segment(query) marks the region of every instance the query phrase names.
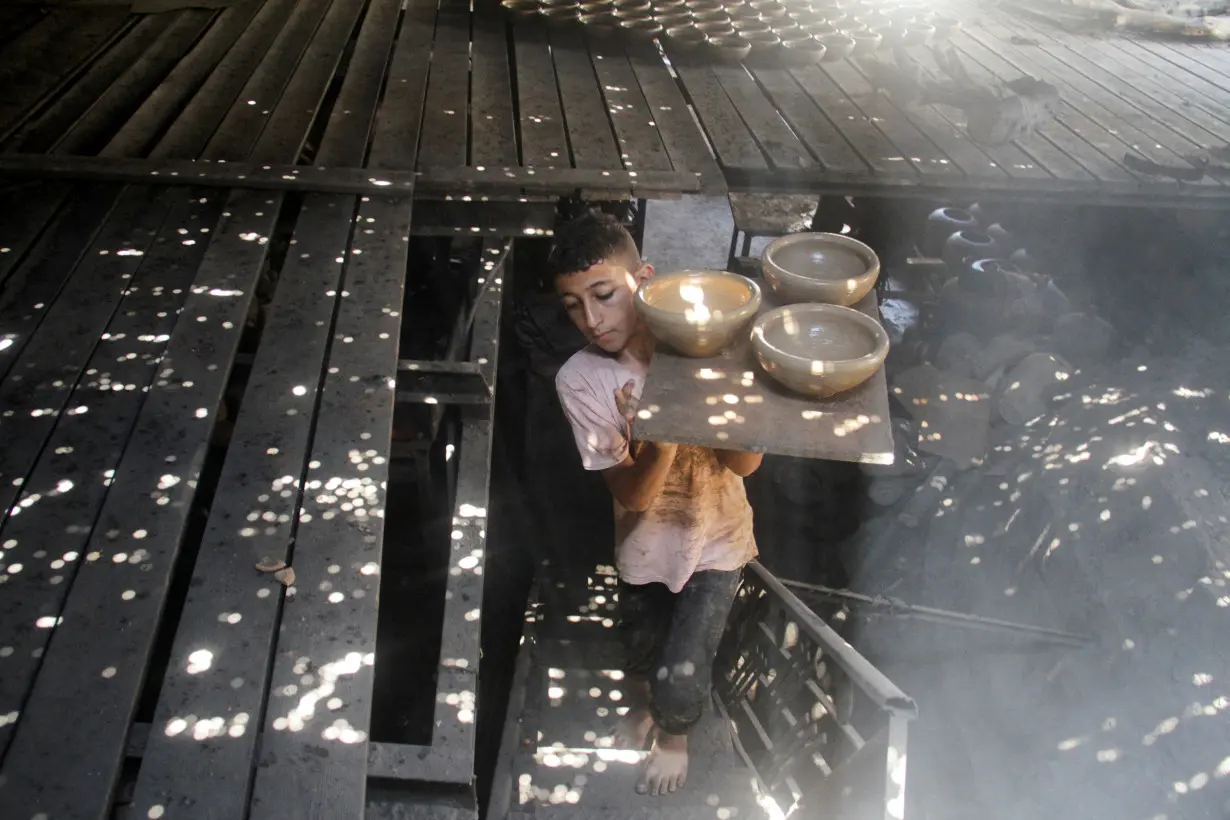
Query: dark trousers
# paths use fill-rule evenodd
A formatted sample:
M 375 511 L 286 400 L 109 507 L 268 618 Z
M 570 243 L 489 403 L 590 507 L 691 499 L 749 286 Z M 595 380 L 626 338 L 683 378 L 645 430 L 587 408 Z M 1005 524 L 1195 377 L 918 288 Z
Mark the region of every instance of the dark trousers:
M 636 585 L 620 582 L 620 628 L 627 652 L 627 673 L 646 676 L 650 685 L 650 712 L 657 725 L 669 734 L 684 734 L 700 719 L 711 684 L 712 666 L 742 574 L 742 569 L 730 572 L 705 571 L 694 573 L 679 593 L 673 593 L 662 583 Z

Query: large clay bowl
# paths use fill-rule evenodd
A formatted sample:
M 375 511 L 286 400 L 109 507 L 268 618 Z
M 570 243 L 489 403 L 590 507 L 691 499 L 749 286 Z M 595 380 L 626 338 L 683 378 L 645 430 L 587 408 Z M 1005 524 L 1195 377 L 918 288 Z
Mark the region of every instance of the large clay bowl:
M 775 380 L 790 390 L 823 399 L 850 390 L 871 378 L 883 364 L 889 349 L 889 337 L 878 321 L 857 310 L 840 306 L 820 304 L 802 304 L 781 307 L 763 314 L 754 324 L 751 335 L 752 346 L 763 369 Z
M 880 263 L 874 251 L 862 242 L 840 234 L 809 232 L 788 235 L 775 240 L 768 245 L 762 255 L 763 272 L 772 292 L 785 302 L 818 302 L 846 306 L 857 304 L 874 286 L 880 273 Z
M 706 357 L 715 355 L 736 339 L 759 309 L 762 297 L 759 286 L 750 279 L 729 272 L 709 270 L 685 270 L 653 277 L 640 286 L 634 300 L 637 311 L 654 337 L 685 356 Z

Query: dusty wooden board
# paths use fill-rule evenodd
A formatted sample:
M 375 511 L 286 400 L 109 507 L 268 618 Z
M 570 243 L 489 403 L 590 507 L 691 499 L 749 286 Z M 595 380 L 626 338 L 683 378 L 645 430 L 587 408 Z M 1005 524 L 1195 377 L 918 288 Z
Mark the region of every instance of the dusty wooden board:
M 208 78 L 161 138 L 150 154 L 152 158 L 195 159 L 201 151 L 203 139 L 207 142 L 231 109 L 241 91 L 268 52 L 296 4 L 295 0 L 268 0 L 247 26 L 242 34 L 215 69 L 208 73 Z
M 232 725 L 239 715 L 260 715 L 269 694 L 265 687 L 283 603 L 280 585 L 253 569 L 258 560 L 288 561 L 300 497 L 289 488 L 301 486 L 307 463 L 319 386 L 347 254 L 357 202 L 354 196 L 308 195 L 297 220 L 294 247 L 281 272 L 264 335 L 272 342 L 259 348 L 236 424 L 202 544 L 172 651 L 172 663 L 159 694 L 154 724 L 163 728 L 178 719 L 186 721 L 183 733 L 152 733 L 132 799 L 139 817 L 166 805 L 188 806 L 184 816 L 241 816 L 247 811 L 258 733 L 199 737 L 184 715 L 222 716 Z M 361 159 L 368 131 L 354 127 L 357 122 L 370 127 L 377 100 L 368 91 L 371 63 L 384 67 L 401 0 L 378 0 L 368 12 L 357 46 L 361 60 L 342 87 L 338 103 L 348 114 L 331 122 L 322 143 L 322 153 L 347 163 Z M 201 647 L 210 647 L 214 657 L 210 670 L 191 675 L 188 658 Z M 239 614 L 234 623 L 215 617 L 220 610 Z M 184 770 L 203 770 L 200 778 L 182 778 Z M 355 226 L 361 237 L 371 229 Z
M 228 200 L 227 213 L 217 228 L 170 339 L 157 382 L 151 387 L 85 550 L 85 556 L 59 620 L 53 618 L 54 641 L 46 653 L 1 772 L 0 817 L 32 817 L 39 814 L 95 820 L 109 817 L 115 786 L 124 761 L 127 736 L 144 680 L 176 559 L 214 423 L 215 411 L 226 383 L 261 265 L 243 263 L 244 257 L 264 256 L 265 246 L 243 238 L 273 216 L 256 216 L 270 207 L 265 193 Z
M 525 165 L 561 165 L 561 158 L 569 158 L 569 152 L 564 120 L 546 29 L 532 23 L 517 23 L 513 28 L 514 59 L 518 100 L 521 163 Z
M 91 66 L 89 72 L 75 82 L 49 106 L 28 121 L 6 141 L 6 149 L 22 151 L 42 151 L 51 146 L 94 102 L 105 91 L 139 59 L 174 19 L 176 15 L 157 15 L 143 18 Z
M 262 10 L 269 4 L 249 2 L 225 9 L 213 25 L 119 129 L 99 154 L 106 156 L 141 156 L 173 121 L 240 40 L 258 10 Z
M 473 19 L 473 34 L 471 96 L 471 163 L 477 165 L 514 165 L 518 160 L 507 32 L 504 17 L 494 0 L 480 0 L 476 3 Z
M 162 355 L 207 243 L 205 239 L 190 245 L 164 237 L 148 246 L 132 279 L 116 282 L 116 290 L 127 292 L 78 377 L 59 370 L 71 392 L 43 378 L 26 386 L 26 392 L 39 407 L 67 407 L 52 430 L 57 414 L 47 412 L 35 419 L 26 414 L 3 422 L 21 445 L 7 448 L 3 461 L 22 460 L 18 468 L 25 476 L 17 506 L 28 513 L 7 518 L 0 532 L 8 561 L 25 564 L 22 572 L 8 578 L 0 605 L 0 643 L 10 653 L 0 663 L 0 702 L 17 709 L 26 696 L 54 630 L 39 627 L 40 619 L 59 617 L 79 566 L 83 563 L 91 528 L 111 484 L 107 477 L 114 474 Z M 170 210 L 166 224 L 200 237 L 200 228 L 213 229 L 223 203 L 202 198 L 182 201 Z M 87 281 L 72 280 L 68 286 L 84 289 L 106 279 L 108 272 L 89 265 L 89 256 L 81 271 Z M 0 757 L 12 738 L 12 723 L 0 730 Z M 54 315 L 37 335 L 56 342 Z M 62 361 L 68 365 L 71 351 L 65 347 Z
M 684 357 L 664 347 L 656 351 L 647 376 L 632 434 L 639 439 L 802 457 L 876 464 L 892 463 L 893 454 L 887 388 L 883 367 L 868 381 L 851 391 L 828 400 L 813 400 L 788 391 L 769 379 L 756 361 L 747 335 L 719 356 L 704 358 Z M 879 320 L 874 291 L 855 307 Z M 776 306 L 766 293 L 762 313 Z
M 53 148 L 57 153 L 74 154 L 94 153 L 103 146 L 114 130 L 116 122 L 122 122 L 160 83 L 215 19 L 216 12 L 191 8 L 180 13 L 175 21 L 153 41 L 145 53 L 132 63 L 120 78 L 98 97 L 86 112 L 56 142 Z
M 419 153 L 420 162 L 425 165 L 440 166 L 467 165 L 467 144 L 470 88 L 470 17 L 468 1 L 462 0 L 442 0 L 437 17 L 426 96 Z

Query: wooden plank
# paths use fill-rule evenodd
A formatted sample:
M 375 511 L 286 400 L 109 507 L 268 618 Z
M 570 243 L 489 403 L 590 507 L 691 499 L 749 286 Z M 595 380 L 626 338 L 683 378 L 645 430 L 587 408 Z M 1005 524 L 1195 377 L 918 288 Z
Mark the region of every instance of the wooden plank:
M 233 46 L 237 46 L 249 24 L 265 4 L 251 0 L 224 9 L 209 30 L 127 120 L 99 153 L 103 156 L 141 156 L 170 125 L 195 93 L 222 62 Z M 153 19 L 164 15 L 153 15 Z
M 372 127 L 386 70 L 390 60 L 402 4 L 401 0 L 373 0 L 366 15 L 343 81 L 342 88 L 330 114 L 315 161 L 318 166 L 335 167 L 362 163 L 364 150 Z
M 955 129 L 957 135 L 955 139 L 962 144 L 960 149 L 962 156 L 970 156 L 974 167 L 972 175 L 996 177 L 1007 175 L 1017 178 L 1038 179 L 1050 179 L 1052 175 L 1015 144 L 997 145 L 986 145 L 972 144 L 978 153 L 973 153 L 963 144 L 969 142 L 964 117 L 950 108 L 942 106 L 924 105 L 917 107 L 926 114 L 933 130 L 938 133 L 940 139 Z M 909 50 L 921 77 L 940 84 L 949 79 L 928 65 L 934 65 L 925 48 L 917 47 Z M 987 161 L 993 164 L 993 170 L 987 171 Z M 953 155 L 954 161 L 961 162 L 961 156 Z
M 1200 78 L 1206 83 L 1220 90 L 1223 94 L 1230 93 L 1230 77 L 1218 71 L 1212 59 L 1203 61 L 1195 59 L 1190 55 L 1191 47 L 1180 49 L 1165 44 L 1153 42 L 1146 38 L 1130 38 L 1133 44 L 1143 50 L 1193 76 Z
M 701 62 L 680 59 L 672 63 L 708 137 L 724 167 L 758 171 L 768 170 L 768 163 L 719 82 L 708 66 Z
M 887 388 L 883 367 L 868 381 L 850 391 L 822 401 L 791 392 L 772 382 L 755 360 L 748 337 L 717 356 L 700 359 L 681 356 L 669 350 L 656 351 L 648 373 L 640 403 L 643 412 L 633 428 L 637 439 L 813 458 L 877 464 L 892 463 L 893 451 Z M 874 291 L 855 307 L 879 320 Z M 766 291 L 762 312 L 778 306 Z
M 175 20 L 129 68 L 119 80 L 112 84 L 53 147 L 54 152 L 69 154 L 86 154 L 96 152 L 110 135 L 117 122 L 134 112 L 199 38 L 217 15 L 213 10 L 189 9 L 178 13 Z
M 558 165 L 569 156 L 564 119 L 546 32 L 540 25 L 517 23 L 513 28 L 516 79 L 520 130 L 521 160 L 522 165 Z
M 431 46 L 435 25 L 437 0 L 407 0 L 395 53 L 389 68 L 384 96 L 376 120 L 368 163 L 370 167 L 385 170 L 415 170 Z
M 679 85 L 670 74 L 657 51 L 651 45 L 638 43 L 627 46 L 626 54 L 652 117 L 652 124 L 658 131 L 675 170 L 695 172 L 700 181 L 700 190 L 706 194 L 724 194 L 726 189 L 725 181 L 701 130 L 680 90 Z
M 576 32 L 560 28 L 552 28 L 549 37 L 571 151 L 572 164 L 578 168 L 620 170 L 624 168 L 605 108 L 603 97 L 584 38 Z
M 501 9 L 491 0 L 477 0 L 473 17 L 473 35 L 470 124 L 471 165 L 516 165 L 518 157 L 506 23 Z
M 661 136 L 654 124 L 654 116 L 637 81 L 628 57 L 620 43 L 612 38 L 591 38 L 587 40 L 594 70 L 610 123 L 617 137 L 623 163 L 630 170 L 672 170 L 673 166 Z
M 69 189 L 68 185 L 38 183 L 21 183 L 6 187 L 1 194 L 9 202 L 21 201 L 21 208 L 8 208 L 0 216 L 0 291 L 5 287 L 9 276 L 24 258 L 26 253 L 42 235 L 44 229 L 61 205 Z
M 206 733 L 201 739 L 186 715 L 221 716 L 228 725 L 264 713 L 274 643 L 283 602 L 268 578 L 252 570 L 261 559 L 289 560 L 299 501 L 298 488 L 303 487 L 320 384 L 352 232 L 358 249 L 375 228 L 355 223 L 356 197 L 314 194 L 306 198 L 296 224 L 294 243 L 281 271 L 263 336 L 272 342 L 259 347 L 234 430 L 215 497 L 154 716 L 154 725 L 165 729 L 152 734 L 134 792 L 133 805 L 138 817 L 173 804 L 184 817 L 244 817 L 249 800 L 258 733 L 254 723 L 240 735 Z M 385 65 L 377 44 L 392 44 L 387 32 L 400 10 L 400 0 L 378 0 L 365 18 L 357 46 L 362 64 L 353 62 L 335 104 L 346 118 L 332 120 L 322 143 L 322 159 L 356 163 L 366 148 L 368 131 L 355 129 L 354 123 L 372 124 L 377 101 L 370 91 L 371 70 Z M 189 658 L 203 646 L 213 653 L 210 670 L 189 673 Z M 178 720 L 186 721 L 182 733 L 164 731 Z M 238 613 L 238 619 L 217 619 L 218 611 Z M 183 771 L 204 772 L 198 778 L 183 778 Z
M 1182 103 L 1199 108 L 1215 116 L 1224 118 L 1230 105 L 1226 92 L 1209 81 L 1167 61 L 1158 58 L 1135 41 L 1121 38 L 1102 45 L 1104 49 L 1113 46 L 1119 60 L 1130 60 L 1137 71 L 1162 83 L 1178 87 L 1178 98 Z
M 470 87 L 470 17 L 468 0 L 442 0 L 437 17 L 435 39 L 433 43 L 419 150 L 419 164 L 447 167 L 467 165 L 468 152 L 468 126 Z
M 869 165 L 835 125 L 820 111 L 786 69 L 767 68 L 752 68 L 753 75 L 778 110 L 827 172 L 845 175 L 860 175 L 870 173 Z
M 21 124 L 25 117 L 33 113 L 40 100 L 54 96 L 56 90 L 123 34 L 133 21 L 124 9 L 54 9 L 46 17 L 24 33 L 6 48 L 0 70 L 0 120 L 7 132 Z M 47 60 L 49 54 L 63 55 L 67 59 Z
M 310 129 L 367 0 L 334 0 L 308 46 L 300 64 L 294 71 L 269 115 L 251 159 L 263 163 L 297 163 Z
M 1108 145 L 1104 151 L 1100 144 L 1106 144 L 1107 132 L 1071 110 L 1071 106 L 1062 105 L 1054 121 L 1046 123 L 1038 129 L 1038 135 L 1020 145 L 1050 168 L 1050 163 L 1033 150 L 1040 135 L 1100 181 L 1119 183 L 1137 183 L 1137 178 L 1122 166 L 1123 145 L 1119 144 L 1118 158 L 1114 158 L 1115 149 Z M 967 65 L 971 62 L 977 63 L 1002 82 L 1020 76 L 1021 71 L 971 37 L 958 35 L 952 41 Z
M 151 45 L 177 16 L 173 14 L 146 15 L 98 60 L 43 112 L 29 121 L 5 142 L 6 150 L 37 152 L 48 150 L 86 111 Z
M 897 110 L 922 134 L 966 176 L 1000 178 L 1006 175 L 981 147 L 971 141 L 963 128 L 947 120 L 931 105 L 900 105 L 892 99 L 886 99 L 885 104 Z M 846 86 L 847 90 L 855 90 L 860 94 L 879 94 L 878 90 L 871 84 L 872 76 L 858 61 L 852 60 L 846 64 L 853 69 L 846 82 L 854 84 L 857 89 Z
M 285 25 L 278 34 L 207 144 L 202 156 L 210 159 L 234 161 L 246 159 L 253 135 L 261 133 L 291 80 L 297 73 L 296 68 L 331 5 L 342 0 L 302 0 L 295 4 Z
M 834 122 L 848 141 L 854 145 L 876 174 L 912 177 L 918 176 L 918 170 L 908 160 L 892 139 L 895 130 L 892 126 L 867 116 L 843 90 L 816 65 L 790 70 L 792 76 L 820 110 Z
M 12 275 L 5 290 L 0 296 L 0 326 L 9 343 L 0 353 L 0 387 L 28 344 L 35 338 L 35 330 L 52 310 L 70 310 L 56 307 L 60 290 L 82 263 L 92 268 L 122 266 L 121 276 L 140 261 L 136 257 L 112 255 L 113 250 L 127 249 L 127 242 L 137 243 L 137 249 L 144 247 L 151 237 L 140 235 L 140 226 L 154 216 L 142 217 L 142 209 L 150 206 L 155 200 L 136 198 L 127 200 L 102 235 L 95 239 L 96 232 L 116 202 L 114 189 L 106 186 L 85 186 L 72 197 L 70 204 L 38 241 L 26 259 Z M 80 344 L 93 343 L 104 326 L 81 330 Z M 55 361 L 58 357 L 49 352 L 39 358 Z M 144 230 L 154 230 L 160 223 L 159 219 Z M 65 327 L 65 333 L 74 333 L 72 327 Z
M 114 790 L 125 755 L 126 738 L 143 684 L 179 547 L 214 424 L 214 415 L 227 381 L 268 244 L 250 240 L 252 231 L 267 236 L 273 219 L 267 194 L 248 193 L 232 198 L 213 236 L 163 357 L 159 377 L 142 406 L 134 432 L 85 549 L 87 561 L 81 566 L 4 762 L 4 785 L 0 789 L 0 817 L 29 817 L 38 814 L 87 820 L 109 818 Z
M 0 660 L 0 703 L 19 712 L 54 630 L 39 620 L 59 618 L 76 572 L 85 559 L 88 538 L 123 452 L 174 325 L 208 241 L 198 229 L 213 227 L 221 211 L 222 200 L 184 199 L 170 211 L 166 224 L 184 229 L 193 240 L 174 239 L 151 244 L 131 280 L 120 279 L 84 264 L 82 271 L 111 281 L 113 290 L 123 292 L 130 285 L 101 338 L 91 353 L 87 344 L 76 373 L 56 372 L 57 381 L 27 384 L 28 405 L 75 408 L 66 413 L 49 411 L 34 420 L 21 412 L 5 426 L 22 435 L 23 443 L 4 453 L 5 473 L 19 457 L 25 462 L 18 508 L 25 513 L 7 518 L 1 532 L 7 560 L 25 564 L 21 573 L 9 576 L 1 603 L 0 645 L 8 648 L 7 658 Z M 13 736 L 12 723 L 0 730 L 0 759 Z M 59 338 L 51 315 L 40 336 Z M 70 282 L 69 287 L 90 288 L 94 283 Z M 73 362 L 78 354 L 69 349 L 63 362 Z
M 1202 110 L 1180 104 L 1172 92 L 1167 92 L 1150 80 L 1132 75 L 1119 63 L 1104 59 L 1102 66 L 1090 59 L 1080 50 L 1069 47 L 1065 40 L 1054 36 L 1046 29 L 1030 27 L 1022 20 L 1021 27 L 1038 38 L 1039 48 L 1073 70 L 1078 71 L 1102 89 L 1113 99 L 1120 99 L 1153 121 L 1168 128 L 1201 150 L 1225 143 L 1230 132 L 1230 123 L 1205 115 Z
M 714 65 L 712 71 L 764 152 L 778 170 L 816 167 L 817 163 L 785 122 L 742 65 Z
M 300 581 L 293 606 L 284 610 L 271 679 L 271 697 L 264 727 L 251 811 L 251 818 L 361 817 L 366 777 L 385 498 L 398 346 L 410 226 L 410 200 L 371 199 L 361 204 L 358 218 L 375 232 L 356 243 L 364 253 L 350 256 L 344 285 L 351 296 L 341 301 L 321 394 L 305 494 L 296 535 L 293 563 Z M 304 687 L 292 696 L 288 687 Z
M 1041 79 L 1048 79 L 1059 86 L 1066 102 L 1116 137 L 1139 156 L 1164 165 L 1188 166 L 1183 153 L 1200 149 L 1197 145 L 1163 127 L 1158 127 L 1146 116 L 1142 116 L 1121 98 L 1108 96 L 1102 88 L 1039 48 L 1004 45 L 1003 38 L 1013 36 L 989 20 L 972 36 L 982 39 L 983 43 L 993 42 L 1004 57 L 1019 67 L 1030 69 Z M 1175 181 L 1157 178 L 1154 184 L 1179 186 Z M 1206 178 L 1197 184 L 1216 186 L 1221 185 L 1214 179 Z
M 234 45 L 172 124 L 150 153 L 150 158 L 183 159 L 196 158 L 222 121 L 253 73 L 258 67 L 286 22 L 292 8 L 296 7 L 296 0 L 267 0 Z
M 8 3 L 1 3 L 0 8 L 0 49 L 6 47 L 12 40 L 20 36 L 44 18 L 47 9 L 28 4 Z M 0 50 L 0 61 L 4 59 L 4 52 Z
M 930 177 L 942 177 L 961 176 L 961 170 L 912 122 L 868 84 L 852 65 L 845 61 L 838 61 L 818 66 L 867 117 L 876 122 L 899 150 L 902 157 L 916 167 L 921 174 Z

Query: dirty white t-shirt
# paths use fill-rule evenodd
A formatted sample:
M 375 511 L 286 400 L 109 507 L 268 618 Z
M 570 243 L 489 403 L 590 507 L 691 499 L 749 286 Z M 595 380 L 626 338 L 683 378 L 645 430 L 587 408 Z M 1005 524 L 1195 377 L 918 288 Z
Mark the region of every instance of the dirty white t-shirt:
M 677 593 L 694 572 L 706 570 L 732 571 L 742 567 L 757 556 L 752 524 L 752 510 L 747 500 L 742 478 L 722 466 L 711 448 L 680 445 L 661 492 L 645 513 L 626 510 L 615 500 L 616 563 L 621 579 L 633 584 L 660 582 Z M 601 471 L 621 463 L 629 451 L 629 429 L 615 402 L 614 393 L 631 379 L 636 397 L 643 391 L 645 372 L 625 365 L 593 345 L 573 354 L 556 376 L 557 393 L 572 428 L 584 469 Z

